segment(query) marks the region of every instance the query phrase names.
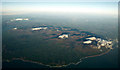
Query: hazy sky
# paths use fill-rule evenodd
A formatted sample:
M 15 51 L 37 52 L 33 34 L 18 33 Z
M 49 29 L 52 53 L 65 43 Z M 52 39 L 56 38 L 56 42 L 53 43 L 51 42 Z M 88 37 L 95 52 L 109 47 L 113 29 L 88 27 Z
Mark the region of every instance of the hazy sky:
M 120 0 L 2 0 L 2 2 L 118 2 Z
M 5 2 L 2 4 L 3 10 L 3 15 L 10 15 L 19 14 L 34 13 L 48 12 L 57 13 L 79 13 L 83 14 L 81 13 L 90 14 L 98 14 L 113 15 L 117 15 L 118 13 L 116 12 L 118 12 L 117 8 L 118 10 L 118 3 L 116 2 Z

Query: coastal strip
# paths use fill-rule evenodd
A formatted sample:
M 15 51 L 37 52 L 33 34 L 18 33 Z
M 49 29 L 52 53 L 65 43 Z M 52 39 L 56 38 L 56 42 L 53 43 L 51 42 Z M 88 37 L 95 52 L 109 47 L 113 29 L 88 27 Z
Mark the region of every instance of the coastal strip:
M 73 62 L 65 65 L 55 66 L 48 65 L 38 62 L 30 60 L 26 60 L 22 58 L 14 58 L 11 60 L 7 60 L 5 61 L 10 62 L 16 60 L 20 60 L 24 62 L 28 62 L 38 64 L 46 66 L 51 68 L 56 67 L 57 68 L 64 67 L 68 66 L 72 64 L 76 65 L 82 62 L 82 60 L 90 57 L 95 57 L 103 55 L 108 53 L 110 50 L 109 50 L 104 53 L 102 53 L 98 55 L 89 56 L 81 58 L 80 61 L 76 62 L 78 63 L 73 63 Z

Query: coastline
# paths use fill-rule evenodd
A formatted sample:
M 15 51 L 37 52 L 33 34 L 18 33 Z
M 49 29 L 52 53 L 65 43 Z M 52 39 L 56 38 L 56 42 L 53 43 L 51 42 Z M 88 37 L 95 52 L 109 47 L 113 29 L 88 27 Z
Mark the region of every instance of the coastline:
M 46 66 L 51 68 L 55 68 L 66 67 L 72 64 L 76 65 L 82 62 L 82 60 L 90 57 L 94 57 L 101 56 L 108 53 L 111 49 L 110 49 L 105 52 L 97 55 L 87 56 L 80 59 L 78 59 L 80 60 L 76 63 L 73 62 L 65 65 L 55 66 L 48 65 L 38 62 L 30 60 L 26 60 L 22 58 L 14 58 L 11 60 L 6 60 L 4 61 L 10 62 L 16 60 L 20 60 L 24 62 L 28 62 L 38 64 Z

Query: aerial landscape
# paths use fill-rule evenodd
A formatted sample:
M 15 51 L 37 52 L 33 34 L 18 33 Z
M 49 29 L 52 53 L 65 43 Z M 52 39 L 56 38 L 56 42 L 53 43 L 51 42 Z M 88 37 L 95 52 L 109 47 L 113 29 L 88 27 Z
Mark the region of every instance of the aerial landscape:
M 55 67 L 59 68 L 63 67 L 74 68 L 89 67 L 91 62 L 86 65 L 82 64 L 82 62 L 90 62 L 85 59 L 90 59 L 88 58 L 94 59 L 93 64 L 95 59 L 99 62 L 95 64 L 103 64 L 103 69 L 106 65 L 107 68 L 107 64 L 114 68 L 115 66 L 116 68 L 118 63 L 117 59 L 118 37 L 118 33 L 117 29 L 118 29 L 116 9 L 116 3 L 2 3 L 4 8 L 3 10 L 2 23 L 2 52 L 3 68 L 6 67 L 14 67 L 11 65 L 16 65 L 18 64 L 14 64 L 14 61 L 19 64 L 22 60 L 22 63 L 29 63 L 38 64 L 38 68 L 41 67 L 40 65 L 53 68 Z M 114 53 L 114 57 L 110 58 L 109 57 L 111 52 L 112 52 L 115 51 Z M 93 11 L 86 12 L 88 8 L 92 9 Z M 101 5 L 104 6 L 108 6 L 105 8 L 101 9 Z M 93 65 L 90 67 L 95 68 L 99 66 L 97 66 Z M 100 10 L 95 8 L 94 9 L 94 5 L 99 8 L 100 8 Z M 24 6 L 27 6 L 26 11 L 24 7 Z M 107 7 L 111 6 L 112 10 Z M 29 6 L 34 7 L 32 8 L 28 8 Z M 29 64 L 25 66 L 31 67 L 29 65 Z M 20 9 L 16 9 L 18 6 Z M 10 10 L 12 11 L 10 12 L 6 12 Z M 21 4 L 22 4 L 22 8 L 21 9 Z M 113 8 L 115 8 L 114 10 L 113 12 Z M 73 11 L 70 9 L 74 9 Z M 102 59 L 99 58 L 102 57 Z M 103 63 L 105 62 L 106 64 Z

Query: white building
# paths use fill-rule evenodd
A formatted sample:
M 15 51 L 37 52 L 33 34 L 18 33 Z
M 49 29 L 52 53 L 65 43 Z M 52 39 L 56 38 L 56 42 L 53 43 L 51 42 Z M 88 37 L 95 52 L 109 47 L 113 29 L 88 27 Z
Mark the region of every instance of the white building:
M 85 38 L 91 40 L 96 40 L 96 37 L 92 37 L 88 38 Z
M 82 43 L 87 44 L 91 44 L 93 42 L 91 41 L 85 41 Z
M 62 34 L 64 35 L 61 35 L 57 38 L 68 38 L 68 34 Z

